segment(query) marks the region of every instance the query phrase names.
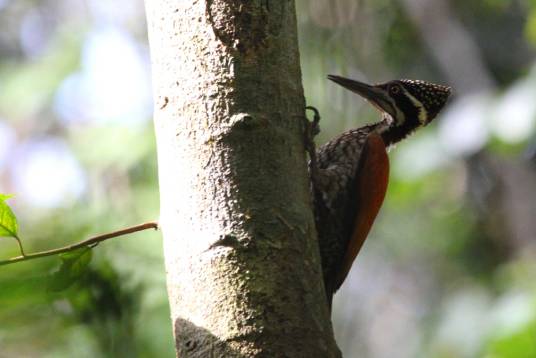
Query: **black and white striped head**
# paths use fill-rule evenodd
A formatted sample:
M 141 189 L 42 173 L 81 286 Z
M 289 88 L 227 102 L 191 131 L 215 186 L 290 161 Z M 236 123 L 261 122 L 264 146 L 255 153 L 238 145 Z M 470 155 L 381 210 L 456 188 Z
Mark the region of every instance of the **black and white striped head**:
M 420 126 L 426 125 L 433 120 L 444 106 L 451 93 L 451 88 L 446 86 L 434 84 L 425 81 L 404 79 L 400 80 L 395 80 L 380 84 L 374 85 L 370 85 L 353 80 L 338 76 L 328 75 L 329 79 L 365 98 L 381 111 L 390 115 L 393 120 L 393 126 L 408 126 L 414 129 Z
M 411 80 L 404 79 L 400 80 L 395 80 L 377 86 L 386 90 L 392 100 L 392 105 L 397 108 L 396 115 L 389 112 L 397 124 L 401 125 L 406 120 L 412 120 L 412 117 L 416 117 L 420 125 L 424 126 L 431 122 L 445 105 L 451 93 L 451 88 L 446 86 L 431 83 L 419 80 Z

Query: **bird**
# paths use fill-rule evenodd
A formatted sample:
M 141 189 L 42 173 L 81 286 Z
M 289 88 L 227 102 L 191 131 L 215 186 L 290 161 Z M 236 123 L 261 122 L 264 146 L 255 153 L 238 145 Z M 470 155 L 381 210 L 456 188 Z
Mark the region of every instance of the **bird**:
M 324 284 L 328 304 L 331 312 L 333 296 L 343 283 L 370 230 L 383 202 L 388 185 L 389 169 L 388 148 L 402 140 L 418 129 L 429 124 L 446 104 L 451 94 L 451 87 L 418 80 L 401 79 L 373 85 L 335 75 L 328 75 L 328 79 L 364 98 L 381 112 L 381 121 L 346 131 L 318 148 L 314 153 L 315 158 L 310 159 L 310 166 L 314 204 L 315 220 L 318 236 Z

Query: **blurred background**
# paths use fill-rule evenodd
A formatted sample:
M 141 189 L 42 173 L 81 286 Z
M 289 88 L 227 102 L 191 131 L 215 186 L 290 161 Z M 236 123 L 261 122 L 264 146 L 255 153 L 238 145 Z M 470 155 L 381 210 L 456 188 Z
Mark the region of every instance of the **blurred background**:
M 456 94 L 436 121 L 392 150 L 390 187 L 381 214 L 347 281 L 334 299 L 334 329 L 344 357 L 536 357 L 536 0 L 297 0 L 303 81 L 308 104 L 316 106 L 323 114 L 319 144 L 344 130 L 378 120 L 378 114 L 362 100 L 325 79 L 327 74 L 337 74 L 375 83 L 397 78 L 421 79 L 453 86 Z M 17 194 L 10 202 L 20 222 L 21 236 L 28 252 L 61 246 L 95 234 L 158 218 L 158 200 L 155 146 L 151 118 L 152 107 L 146 26 L 142 0 L 121 0 L 0 0 L 0 192 Z M 69 287 L 53 282 L 61 259 L 49 258 L 3 267 L 0 271 L 0 357 L 174 357 L 166 294 L 160 234 L 148 231 L 101 244 L 94 252 L 92 262 Z M 19 254 L 13 240 L 0 240 L 2 259 Z

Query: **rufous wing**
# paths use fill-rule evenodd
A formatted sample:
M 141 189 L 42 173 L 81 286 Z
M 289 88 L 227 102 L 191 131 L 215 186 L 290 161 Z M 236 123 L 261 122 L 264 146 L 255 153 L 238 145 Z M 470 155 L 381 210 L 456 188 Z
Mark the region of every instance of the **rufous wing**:
M 360 158 L 355 180 L 357 208 L 352 234 L 335 280 L 335 290 L 340 287 L 348 274 L 354 261 L 367 237 L 384 200 L 388 184 L 389 172 L 389 161 L 384 142 L 379 134 L 373 133 L 368 136 L 363 148 Z

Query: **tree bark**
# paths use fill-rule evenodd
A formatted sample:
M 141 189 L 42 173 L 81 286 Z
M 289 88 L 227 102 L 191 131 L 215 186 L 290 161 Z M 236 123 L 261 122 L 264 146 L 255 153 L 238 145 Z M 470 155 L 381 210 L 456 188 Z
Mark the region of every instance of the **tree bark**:
M 334 340 L 324 292 L 305 161 L 303 134 L 304 100 L 299 62 L 294 1 L 175 0 L 147 0 L 146 4 L 152 61 L 161 204 L 160 223 L 163 233 L 169 299 L 178 356 L 191 357 L 284 357 L 332 357 L 340 355 Z

